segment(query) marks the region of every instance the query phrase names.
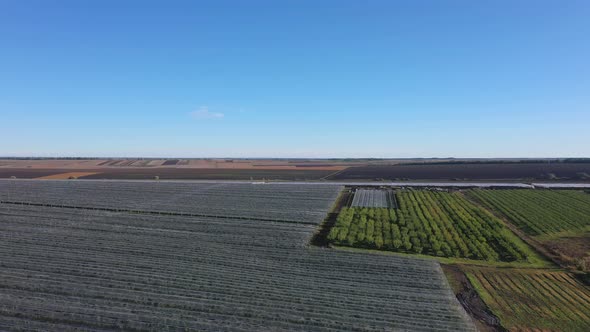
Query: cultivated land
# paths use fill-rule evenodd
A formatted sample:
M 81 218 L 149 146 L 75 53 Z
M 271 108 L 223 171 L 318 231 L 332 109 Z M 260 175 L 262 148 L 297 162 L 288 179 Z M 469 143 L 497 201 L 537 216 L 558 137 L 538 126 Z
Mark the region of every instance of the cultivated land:
M 42 178 L 48 176 L 55 179 L 67 179 L 72 176 L 83 179 L 153 179 L 157 176 L 161 179 L 194 180 L 251 180 L 349 181 L 496 181 L 529 182 L 533 181 L 590 183 L 590 159 L 537 160 L 493 159 L 475 160 L 471 159 L 457 160 L 433 159 L 40 159 L 0 159 L 0 178 Z
M 74 173 L 80 173 L 76 177 L 82 179 L 153 179 L 157 176 L 161 179 L 190 180 L 251 180 L 318 180 L 342 170 L 349 166 L 363 164 L 358 162 L 352 162 L 324 160 L 256 159 L 85 159 L 29 159 L 0 160 L 0 178 L 37 178 L 68 179 Z
M 324 182 L 262 184 L 258 183 L 134 181 L 43 181 L 1 180 L 0 185 L 0 244 L 0 329 L 13 329 L 17 326 L 40 329 L 73 330 L 77 327 L 93 330 L 123 329 L 150 330 L 174 329 L 225 330 L 377 331 L 403 329 L 416 330 L 468 330 L 474 327 L 458 303 L 462 304 L 483 332 L 500 330 L 587 331 L 590 325 L 588 302 L 590 291 L 578 270 L 585 270 L 590 251 L 590 194 L 582 191 L 534 189 L 443 189 L 434 187 L 417 190 L 390 186 L 347 188 Z M 444 271 L 456 295 L 455 299 L 437 260 L 445 264 Z M 309 246 L 312 236 L 314 245 L 330 243 L 334 249 Z
M 558 190 L 473 190 L 468 193 L 493 210 L 498 211 L 507 216 L 512 222 L 529 235 L 538 236 L 546 235 L 551 236 L 570 231 L 590 230 L 590 195 L 580 191 Z
M 473 190 L 468 192 L 469 196 L 498 214 L 517 227 L 536 242 L 552 251 L 560 261 L 584 271 L 590 271 L 590 194 L 581 191 L 565 190 Z
M 361 165 L 366 164 L 361 161 L 351 162 L 340 160 L 331 160 L 319 159 L 315 160 L 295 159 L 126 159 L 122 158 L 120 159 L 4 159 L 0 159 L 0 167 L 8 168 L 71 169 L 100 168 L 177 168 L 204 169 L 239 169 L 284 170 L 301 168 L 331 170 L 340 170 L 350 166 Z
M 92 174 L 83 175 L 76 178 L 83 179 L 110 179 L 133 180 L 145 180 L 157 178 L 164 180 L 261 180 L 317 181 L 335 172 L 331 170 L 318 170 L 303 168 L 299 170 L 287 169 L 283 170 L 251 169 L 228 169 L 224 168 L 216 169 L 186 168 L 128 168 L 93 168 L 75 171 L 79 173 L 87 172 Z M 54 178 L 69 179 L 72 169 L 26 169 L 0 168 L 0 178 L 9 178 L 13 177 L 27 179 L 45 178 L 49 176 Z
M 331 180 L 342 181 L 357 180 L 385 180 L 389 181 L 410 180 L 457 180 L 461 181 L 474 180 L 527 181 L 533 180 L 590 182 L 590 163 L 512 163 L 486 164 L 439 164 L 407 165 L 401 164 L 389 166 L 374 165 L 348 168 L 343 171 L 336 173 L 326 179 Z
M 510 262 L 526 262 L 535 260 L 535 254 L 520 240 L 497 218 L 487 211 L 471 203 L 460 194 L 426 190 L 401 190 L 396 193 L 399 209 L 371 208 L 343 208 L 328 237 L 329 241 L 337 245 L 395 251 L 444 257 L 462 258 L 480 260 Z
M 575 270 L 587 271 L 590 254 L 590 193 L 573 190 L 520 189 L 482 189 L 460 190 L 434 188 L 419 190 L 382 187 L 380 192 L 352 187 L 344 191 L 344 202 L 326 238 L 335 248 L 349 252 L 366 252 L 379 253 L 398 252 L 408 254 L 414 257 L 435 256 L 437 260 L 445 264 L 444 270 L 459 300 L 482 331 L 498 331 L 504 328 L 513 331 L 590 331 L 590 292 L 587 275 Z M 397 208 L 373 208 L 375 200 L 366 196 L 381 197 L 394 189 Z M 370 207 L 348 207 L 358 191 Z M 376 205 L 387 206 L 381 198 Z
M 471 269 L 467 268 L 466 274 L 485 302 L 501 320 L 504 327 L 512 331 L 529 331 L 533 330 L 554 331 L 590 331 L 590 289 L 581 283 L 569 273 L 556 271 L 528 270 Z
M 430 260 L 345 252 L 308 246 L 309 240 L 328 211 L 340 190 L 339 186 L 311 185 L 156 183 L 53 181 L 5 181 L 0 181 L 0 199 L 11 203 L 0 203 L 0 329 L 53 330 L 65 331 L 126 329 L 131 330 L 268 331 L 391 331 L 395 330 L 454 331 L 472 330 L 473 326 L 451 291 L 438 263 Z
M 359 189 L 355 191 L 351 207 L 383 208 L 393 208 L 397 206 L 395 199 L 395 191 L 379 190 L 373 190 Z

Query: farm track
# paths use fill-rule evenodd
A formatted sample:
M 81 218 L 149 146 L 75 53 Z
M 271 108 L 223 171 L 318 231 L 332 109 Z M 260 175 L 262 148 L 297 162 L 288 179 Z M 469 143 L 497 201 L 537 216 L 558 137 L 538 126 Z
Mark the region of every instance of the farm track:
M 36 205 L 0 204 L 0 330 L 85 330 L 96 331 L 119 330 L 140 331 L 161 330 L 238 331 L 383 331 L 399 330 L 428 331 L 456 331 L 473 330 L 473 326 L 451 292 L 437 262 L 408 258 L 348 253 L 308 246 L 309 239 L 332 204 L 340 188 L 327 186 L 306 187 L 238 185 L 143 186 L 128 183 L 109 191 L 108 185 L 94 188 L 89 184 L 50 188 L 54 183 L 39 182 L 27 188 L 7 188 L 0 183 L 0 197 L 4 200 L 31 202 Z M 147 206 L 179 212 L 173 214 L 131 213 Z M 201 214 L 209 209 L 226 212 L 222 219 Z M 304 224 L 284 222 L 281 216 L 291 216 L 285 220 L 303 220 Z M 82 209 L 51 206 L 61 204 L 86 207 Z M 229 214 L 240 210 L 243 217 L 235 218 Z M 135 191 L 135 201 L 129 201 Z

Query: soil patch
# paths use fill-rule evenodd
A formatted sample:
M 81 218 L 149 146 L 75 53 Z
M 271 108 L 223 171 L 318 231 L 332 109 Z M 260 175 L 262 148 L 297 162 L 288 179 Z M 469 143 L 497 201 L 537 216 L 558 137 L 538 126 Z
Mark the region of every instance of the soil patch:
M 181 160 L 175 159 L 171 159 L 167 160 L 161 165 L 166 166 L 177 165 L 180 161 Z
M 67 173 L 62 173 L 44 176 L 42 176 L 35 179 L 39 179 L 45 180 L 50 179 L 69 179 L 74 178 L 76 179 L 80 177 L 88 176 L 97 174 L 101 174 L 100 173 L 94 172 L 65 172 Z
M 10 178 L 14 177 L 18 179 L 24 178 L 25 179 L 30 179 L 53 175 L 67 172 L 70 170 L 64 169 L 46 169 L 24 168 L 0 168 L 0 178 Z
M 580 236 L 564 237 L 548 241 L 544 243 L 548 249 L 560 256 L 561 260 L 571 265 L 571 267 L 585 272 L 590 272 L 590 231 Z

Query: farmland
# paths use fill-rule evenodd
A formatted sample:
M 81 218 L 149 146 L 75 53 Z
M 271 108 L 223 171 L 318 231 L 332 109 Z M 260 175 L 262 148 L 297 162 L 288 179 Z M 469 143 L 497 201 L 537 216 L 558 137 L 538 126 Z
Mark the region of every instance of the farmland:
M 215 180 L 219 179 L 226 180 L 260 180 L 264 179 L 269 180 L 318 180 L 335 172 L 334 170 L 321 170 L 305 168 L 295 169 L 290 168 L 284 169 L 235 169 L 227 168 L 211 169 L 189 168 L 157 168 L 135 167 L 133 168 L 94 168 L 74 169 L 75 171 L 93 173 L 89 175 L 79 177 L 82 179 L 120 179 L 141 180 L 154 179 L 157 175 L 160 179 L 179 180 Z M 72 172 L 72 169 L 36 168 L 0 168 L 0 178 L 8 178 L 12 177 L 28 179 L 57 175 Z
M 245 159 L 120 159 L 0 159 L 0 178 L 46 178 L 44 177 L 67 179 L 69 173 L 81 173 L 77 178 L 86 179 L 120 179 L 143 180 L 156 178 L 174 180 L 279 180 L 318 180 L 352 165 L 358 165 L 358 162 L 348 162 L 333 160 Z
M 307 186 L 291 185 L 265 185 L 237 184 L 157 182 L 67 181 L 4 181 L 0 189 L 0 200 L 37 203 L 49 205 L 63 205 L 82 208 L 112 208 L 127 210 L 200 214 L 206 216 L 218 216 L 242 218 L 256 218 L 287 221 L 299 223 L 316 223 L 325 217 L 326 209 L 330 207 L 338 190 L 339 186 L 311 186 L 311 191 Z
M 532 258 L 532 254 L 528 247 L 507 229 L 500 220 L 487 211 L 471 203 L 459 194 L 424 190 L 405 190 L 396 192 L 399 209 L 365 208 L 343 208 L 327 239 L 337 245 L 378 249 L 436 256 L 507 262 L 517 261 L 525 262 Z
M 568 190 L 473 190 L 467 193 L 472 198 L 505 218 L 529 236 L 542 247 L 546 249 L 551 256 L 562 265 L 590 273 L 590 195 L 582 191 Z
M 124 330 L 275 331 L 381 331 L 401 329 L 422 331 L 473 330 L 473 326 L 450 290 L 438 263 L 423 259 L 351 253 L 307 246 L 309 241 L 339 192 L 340 186 L 106 182 L 84 181 L 0 181 L 0 196 L 4 202 L 0 207 L 0 330 Z
M 440 182 L 451 181 L 522 182 L 541 181 L 547 183 L 590 183 L 590 163 L 586 160 L 452 160 L 430 159 L 217 159 L 213 158 L 199 159 L 127 159 L 123 158 L 107 159 L 85 159 L 81 158 L 61 159 L 42 158 L 22 159 L 0 159 L 0 178 L 42 178 L 49 175 L 55 178 L 66 178 L 61 174 L 72 173 L 96 173 L 79 176 L 85 179 L 120 179 L 141 180 L 152 179 L 157 176 L 162 179 L 187 180 L 252 180 L 321 181 L 436 181 Z
M 587 271 L 590 260 L 590 234 L 588 230 L 590 211 L 590 195 L 584 192 L 571 190 L 522 189 L 498 190 L 471 189 L 449 191 L 435 188 L 430 190 L 395 189 L 398 209 L 376 208 L 373 200 L 367 199 L 369 207 L 343 207 L 328 235 L 329 242 L 344 251 L 399 252 L 416 256 L 429 255 L 446 264 L 445 272 L 459 300 L 483 331 L 496 331 L 503 328 L 513 331 L 545 330 L 550 331 L 588 331 L 590 327 L 590 290 L 584 280 L 584 274 L 573 269 Z M 368 191 L 361 194 L 377 196 Z
M 213 182 L 119 181 L 49 181 L 1 180 L 0 191 L 0 330 L 148 330 L 250 331 L 254 330 L 295 331 L 473 330 L 474 326 L 459 303 L 457 297 L 474 318 L 498 323 L 510 330 L 530 329 L 584 331 L 588 328 L 589 289 L 574 274 L 551 264 L 531 248 L 523 239 L 537 249 L 535 242 L 569 255 L 589 251 L 586 233 L 590 194 L 567 190 L 492 190 L 392 189 L 344 188 L 334 184 L 268 184 Z M 463 286 L 455 298 L 437 260 L 450 265 Z M 336 249 L 309 245 L 311 240 L 333 215 L 335 226 L 326 229 L 327 239 Z
M 421 165 L 406 165 L 402 164 L 385 166 L 381 165 L 375 165 L 352 167 L 328 177 L 329 180 L 349 181 L 354 180 L 379 180 L 383 179 L 392 181 L 403 180 L 484 180 L 523 181 L 531 179 L 540 180 L 590 182 L 590 163 L 504 163 L 494 164 L 490 163 L 478 164 L 430 164 L 426 163 Z
M 361 161 L 351 161 L 316 159 L 312 160 L 298 159 L 247 159 L 208 158 L 174 159 L 142 158 L 116 158 L 112 159 L 91 158 L 87 159 L 83 158 L 64 158 L 60 159 L 44 158 L 22 158 L 0 159 L 0 168 L 45 169 L 81 169 L 96 168 L 111 169 L 118 168 L 122 169 L 127 168 L 181 168 L 204 169 L 254 169 L 267 170 L 294 169 L 300 167 L 311 169 L 336 170 L 340 170 L 349 166 L 365 164 Z
M 462 282 L 462 293 L 458 295 L 463 304 L 477 306 L 477 301 L 473 301 L 469 288 L 473 287 L 487 306 L 497 317 L 503 327 L 513 331 L 545 330 L 558 331 L 588 331 L 590 327 L 590 290 L 583 280 L 585 275 L 578 270 L 587 272 L 590 265 L 590 196 L 583 192 L 572 190 L 532 190 L 528 189 L 494 190 L 473 189 L 462 193 L 475 204 L 479 204 L 500 217 L 504 218 L 510 227 L 529 244 L 563 267 L 565 270 L 545 269 L 528 269 L 523 266 L 503 269 L 459 264 L 454 269 L 463 270 L 469 281 Z M 474 314 L 493 322 L 494 318 L 489 318 L 484 310 Z
M 558 234 L 562 232 L 577 231 L 590 228 L 590 195 L 578 191 L 556 190 L 473 190 L 469 194 L 491 209 L 498 211 L 509 218 L 512 222 L 528 234 L 534 236 Z
M 368 207 L 372 208 L 374 207 L 381 208 L 393 208 L 397 206 L 395 199 L 395 192 L 388 190 L 374 190 L 358 189 L 354 194 L 354 196 L 351 207 Z
M 590 331 L 590 288 L 582 284 L 570 274 L 566 272 L 539 270 L 528 270 L 524 269 L 514 270 L 480 269 L 466 269 L 468 278 L 478 291 L 484 301 L 500 319 L 503 326 L 512 331 L 526 330 L 577 331 Z

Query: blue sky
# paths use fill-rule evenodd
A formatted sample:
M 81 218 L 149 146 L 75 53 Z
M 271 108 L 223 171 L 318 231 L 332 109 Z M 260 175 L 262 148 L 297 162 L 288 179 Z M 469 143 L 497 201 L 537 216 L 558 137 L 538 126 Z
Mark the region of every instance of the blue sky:
M 113 1 L 109 0 L 63 1 L 0 0 L 0 155 L 27 156 L 280 157 L 590 157 L 590 1 L 441 1 L 437 0 L 377 1 L 290 1 Z

